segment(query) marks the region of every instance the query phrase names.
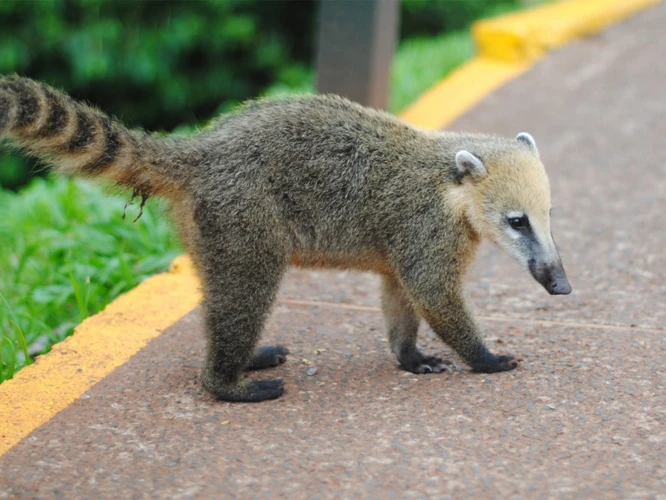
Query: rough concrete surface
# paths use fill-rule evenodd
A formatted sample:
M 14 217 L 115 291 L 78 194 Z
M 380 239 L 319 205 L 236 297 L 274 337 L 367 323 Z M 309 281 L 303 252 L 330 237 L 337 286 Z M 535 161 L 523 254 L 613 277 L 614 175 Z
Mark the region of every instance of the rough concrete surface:
M 525 362 L 513 372 L 490 375 L 468 373 L 417 376 L 400 371 L 386 346 L 376 277 L 364 274 L 293 271 L 286 280 L 262 343 L 283 343 L 293 351 L 285 366 L 249 375 L 253 378 L 285 377 L 287 392 L 282 399 L 249 406 L 215 402 L 201 388 L 196 378 L 203 351 L 200 311 L 190 314 L 0 459 L 0 497 L 83 498 L 359 497 L 386 498 L 466 497 L 567 498 L 666 498 L 666 336 L 664 223 L 666 183 L 666 71 L 662 48 L 666 46 L 666 5 L 660 5 L 598 36 L 571 44 L 488 98 L 451 128 L 513 135 L 524 130 L 534 134 L 550 173 L 556 206 L 552 228 L 575 292 L 567 297 L 551 297 L 510 259 L 491 246 L 483 247 L 470 281 L 470 294 L 493 351 L 518 354 Z M 423 326 L 421 343 L 428 352 L 452 354 Z

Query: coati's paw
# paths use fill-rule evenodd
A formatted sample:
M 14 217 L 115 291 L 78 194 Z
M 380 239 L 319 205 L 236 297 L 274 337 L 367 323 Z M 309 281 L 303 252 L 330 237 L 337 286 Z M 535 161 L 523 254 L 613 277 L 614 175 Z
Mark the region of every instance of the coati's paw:
M 460 371 L 459 367 L 453 362 L 449 360 L 445 360 L 434 356 L 428 356 L 424 354 L 417 349 L 413 348 L 402 352 L 399 358 L 401 368 L 407 371 L 418 374 L 447 372 Z
M 482 361 L 471 367 L 473 372 L 492 373 L 512 370 L 516 368 L 521 360 L 517 359 L 510 355 L 504 355 L 496 356 L 489 352 L 487 354 L 482 360 Z
M 256 370 L 274 367 L 278 366 L 286 361 L 286 356 L 289 352 L 286 348 L 280 345 L 275 346 L 265 346 L 255 349 L 253 357 L 248 367 L 248 370 Z
M 241 401 L 253 402 L 257 402 L 279 398 L 284 392 L 284 381 L 279 377 L 278 379 L 273 379 L 254 381 L 249 381 L 245 389 L 243 396 L 247 398 Z
M 230 384 L 213 383 L 202 374 L 202 381 L 206 390 L 217 399 L 232 402 L 259 402 L 278 398 L 284 393 L 284 384 L 282 379 L 274 379 L 254 381 L 250 380 L 242 379 L 237 382 Z

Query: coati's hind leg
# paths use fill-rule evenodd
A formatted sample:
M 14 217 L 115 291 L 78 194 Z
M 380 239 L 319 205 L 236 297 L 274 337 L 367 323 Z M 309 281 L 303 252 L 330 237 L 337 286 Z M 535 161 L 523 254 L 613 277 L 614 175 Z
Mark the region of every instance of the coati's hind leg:
M 288 264 L 288 253 L 267 234 L 260 238 L 243 234 L 243 229 L 233 232 L 234 242 L 209 241 L 204 243 L 203 275 L 205 288 L 204 303 L 207 347 L 206 356 L 201 375 L 203 385 L 212 395 L 221 400 L 239 402 L 256 402 L 278 398 L 283 392 L 283 383 L 281 379 L 254 381 L 241 378 L 244 370 L 272 366 L 284 360 L 286 350 L 280 347 L 255 349 L 265 321 L 274 300 L 282 276 Z
M 401 367 L 405 370 L 417 374 L 447 371 L 451 371 L 458 368 L 452 361 L 446 360 L 433 356 L 429 356 L 419 351 L 416 345 L 417 333 L 419 325 L 419 318 L 405 294 L 401 285 L 394 278 L 384 275 L 382 283 L 382 307 L 387 325 L 389 344 L 392 351 L 397 357 Z

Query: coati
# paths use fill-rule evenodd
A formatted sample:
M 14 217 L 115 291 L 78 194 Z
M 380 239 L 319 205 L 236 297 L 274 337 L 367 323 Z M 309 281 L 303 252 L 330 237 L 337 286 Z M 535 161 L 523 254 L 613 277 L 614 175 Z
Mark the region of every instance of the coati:
M 280 379 L 253 381 L 242 378 L 243 370 L 273 367 L 285 361 L 285 347 L 255 347 L 283 275 L 289 266 L 354 269 L 378 272 L 383 279 L 382 300 L 390 347 L 403 369 L 416 373 L 440 372 L 448 362 L 420 352 L 415 345 L 420 317 L 476 371 L 488 373 L 513 370 L 519 362 L 510 355 L 495 355 L 488 350 L 463 295 L 463 279 L 482 237 L 491 239 L 511 254 L 552 294 L 568 294 L 571 290 L 551 234 L 549 181 L 532 136 L 523 132 L 512 140 L 494 136 L 421 130 L 387 113 L 369 109 L 333 95 L 290 96 L 249 102 L 192 137 L 160 136 L 126 129 L 118 122 L 48 86 L 24 77 L 0 77 L 0 135 L 66 174 L 100 178 L 130 188 L 143 197 L 160 196 L 167 198 L 187 249 L 203 282 L 206 343 L 201 379 L 204 387 L 220 400 L 254 402 L 277 398 L 284 392 Z

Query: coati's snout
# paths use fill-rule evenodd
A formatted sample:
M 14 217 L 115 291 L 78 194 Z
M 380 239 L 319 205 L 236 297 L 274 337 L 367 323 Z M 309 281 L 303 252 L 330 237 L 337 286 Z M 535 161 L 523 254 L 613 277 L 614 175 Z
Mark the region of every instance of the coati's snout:
M 571 293 L 572 289 L 561 262 L 550 265 L 539 265 L 536 260 L 530 259 L 528 262 L 529 269 L 533 277 L 552 295 L 567 295 Z
M 526 265 L 535 280 L 539 283 L 552 295 L 568 295 L 572 289 L 567 277 L 556 246 L 550 231 L 549 214 L 545 217 L 530 216 L 523 212 L 511 212 L 506 218 L 506 227 L 505 232 L 508 237 L 501 240 L 502 246 L 520 262 Z
M 496 150 L 485 151 L 483 156 L 464 150 L 458 152 L 456 156 L 457 167 L 468 202 L 464 205 L 467 217 L 478 232 L 495 242 L 521 263 L 551 295 L 565 295 L 572 292 L 550 229 L 550 219 L 551 205 L 549 181 L 535 142 L 531 135 L 522 132 L 516 138 L 515 146 L 507 148 L 505 144 Z

